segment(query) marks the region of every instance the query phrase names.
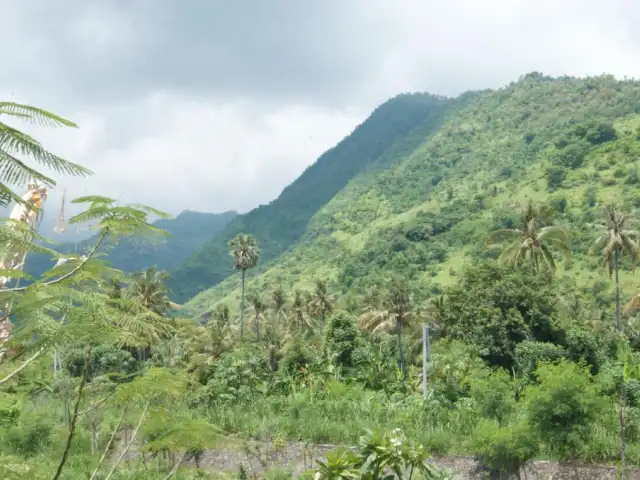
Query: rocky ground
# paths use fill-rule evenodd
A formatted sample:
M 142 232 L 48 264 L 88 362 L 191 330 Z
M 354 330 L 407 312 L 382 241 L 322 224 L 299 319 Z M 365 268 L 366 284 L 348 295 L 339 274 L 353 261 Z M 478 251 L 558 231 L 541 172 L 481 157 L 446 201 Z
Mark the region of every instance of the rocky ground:
M 231 474 L 237 474 L 242 467 L 250 478 L 261 478 L 266 471 L 271 471 L 276 469 L 289 471 L 297 478 L 306 471 L 314 468 L 318 459 L 324 459 L 327 452 L 333 449 L 333 445 L 308 445 L 297 443 L 275 446 L 268 444 L 255 442 L 246 444 L 226 445 L 215 450 L 206 452 L 200 458 L 198 464 L 203 470 Z M 561 464 L 557 462 L 535 461 L 522 473 L 521 480 L 567 480 L 571 479 L 588 480 L 613 480 L 619 478 L 615 467 L 605 466 Z M 471 457 L 445 457 L 435 459 L 434 463 L 439 467 L 447 468 L 458 474 L 460 480 L 473 480 L 500 479 L 498 475 L 492 475 Z M 629 468 L 625 477 L 628 480 L 640 480 L 640 469 Z M 193 458 L 183 461 L 184 465 L 195 466 Z

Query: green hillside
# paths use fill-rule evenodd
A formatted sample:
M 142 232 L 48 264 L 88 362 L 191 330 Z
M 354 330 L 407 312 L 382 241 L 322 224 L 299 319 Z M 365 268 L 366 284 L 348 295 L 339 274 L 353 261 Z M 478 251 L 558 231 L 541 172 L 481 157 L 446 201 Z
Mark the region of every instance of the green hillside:
M 603 305 L 611 302 L 612 286 L 601 269 L 601 259 L 586 252 L 598 233 L 592 225 L 600 216 L 598 204 L 615 199 L 631 212 L 640 204 L 638 193 L 638 160 L 640 156 L 640 81 L 616 81 L 611 75 L 584 79 L 570 77 L 552 78 L 534 72 L 502 89 L 467 96 L 461 108 L 454 110 L 434 135 L 425 134 L 384 169 L 359 174 L 313 216 L 297 245 L 248 281 L 248 288 L 267 289 L 279 284 L 287 288 L 310 288 L 313 278 L 332 280 L 348 302 L 366 289 L 382 283 L 394 271 L 413 282 L 416 291 L 425 296 L 438 294 L 445 285 L 453 284 L 464 265 L 498 255 L 484 246 L 488 231 L 513 225 L 528 198 L 548 206 L 557 223 L 566 226 L 572 234 L 574 259 L 571 269 L 559 266 L 560 275 L 571 276 Z M 187 314 L 200 314 L 222 299 L 236 305 L 238 279 L 231 278 L 193 298 L 186 306 Z M 632 294 L 635 285 L 626 262 L 621 273 L 623 291 Z M 247 228 L 269 252 L 270 240 L 260 230 Z M 231 261 L 227 256 L 218 260 L 218 269 L 230 269 Z M 288 218 L 272 219 L 273 223 L 288 222 Z
M 454 101 L 427 94 L 404 94 L 391 99 L 377 108 L 368 119 L 355 129 L 353 133 L 325 153 L 295 181 L 283 190 L 280 196 L 268 205 L 262 205 L 248 213 L 237 217 L 217 236 L 207 243 L 171 275 L 170 286 L 178 302 L 182 301 L 222 281 L 233 272 L 228 259 L 228 241 L 240 232 L 248 233 L 258 238 L 261 246 L 261 262 L 274 259 L 300 240 L 308 226 L 309 220 L 353 178 L 365 171 L 376 171 L 409 154 L 430 134 L 438 129 L 448 114 L 462 101 L 466 101 L 467 97 Z
M 124 239 L 116 245 L 109 247 L 107 260 L 116 268 L 128 272 L 140 271 L 154 265 L 162 270 L 171 270 L 177 267 L 203 244 L 225 227 L 238 214 L 233 211 L 216 214 L 187 211 L 183 211 L 176 217 L 172 219 L 158 219 L 154 225 L 167 231 L 171 235 L 159 245 L 152 245 L 136 242 L 130 239 Z M 25 269 L 30 275 L 38 276 L 51 267 L 53 262 L 46 255 L 32 254 L 27 259 Z M 60 253 L 73 253 L 77 246 L 73 243 L 63 243 L 55 247 Z M 78 251 L 82 252 L 94 244 L 97 238 L 93 237 L 77 244 Z

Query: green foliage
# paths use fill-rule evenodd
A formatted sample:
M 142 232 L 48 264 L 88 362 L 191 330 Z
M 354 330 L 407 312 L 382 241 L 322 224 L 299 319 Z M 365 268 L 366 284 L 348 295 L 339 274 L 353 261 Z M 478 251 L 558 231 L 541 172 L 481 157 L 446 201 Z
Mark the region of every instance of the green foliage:
M 490 364 L 502 366 L 510 369 L 514 363 L 516 345 L 525 340 L 535 340 L 545 342 L 558 341 L 560 332 L 557 318 L 558 310 L 558 300 L 553 284 L 546 275 L 537 274 L 530 270 L 515 269 L 487 263 L 468 268 L 458 283 L 446 290 L 447 298 L 444 314 L 443 333 L 452 338 L 457 338 L 481 348 L 481 354 Z
M 373 285 L 382 285 L 391 273 L 406 277 L 421 299 L 441 292 L 456 281 L 466 264 L 495 258 L 497 253 L 486 249 L 484 241 L 491 230 L 514 227 L 513 218 L 531 200 L 541 208 L 548 204 L 554 213 L 552 224 L 570 233 L 573 262 L 556 265 L 556 276 L 570 277 L 585 290 L 593 284 L 596 266 L 587 249 L 596 238 L 588 224 L 596 222 L 597 214 L 587 206 L 613 199 L 632 205 L 635 197 L 632 185 L 613 175 L 615 168 L 629 169 L 638 155 L 636 107 L 640 98 L 640 87 L 636 81 L 617 82 L 607 75 L 591 79 L 564 78 L 543 80 L 526 76 L 501 90 L 476 93 L 454 105 L 435 134 L 423 135 L 422 141 L 387 165 L 387 169 L 362 172 L 313 215 L 298 243 L 273 262 L 266 258 L 256 277 L 248 280 L 252 288 L 268 288 L 276 282 L 290 289 L 293 285 L 310 284 L 314 276 L 337 280 L 337 291 L 349 294 L 354 312 L 359 308 L 354 301 Z M 226 280 L 211 290 L 202 292 L 186 305 L 186 312 L 199 313 L 221 299 L 235 302 L 238 295 L 235 282 Z M 554 163 L 556 156 L 579 148 L 586 152 L 579 168 L 564 168 Z M 546 168 L 559 168 L 560 182 L 551 186 L 558 191 L 550 198 L 546 197 Z M 600 308 L 608 308 L 615 299 L 611 283 L 602 293 Z M 628 286 L 632 282 L 628 259 L 622 259 L 621 282 Z M 555 249 L 554 259 L 565 252 Z
M 324 338 L 325 348 L 330 359 L 337 365 L 348 367 L 353 367 L 356 359 L 354 358 L 358 347 L 358 332 L 355 318 L 347 313 L 339 310 L 331 315 L 325 329 Z
M 283 357 L 281 363 L 282 370 L 292 375 L 316 361 L 318 357 L 317 353 L 312 350 L 309 345 L 305 343 L 299 338 L 295 338 L 286 346 L 283 352 Z
M 503 370 L 490 371 L 485 369 L 477 369 L 471 373 L 467 381 L 470 388 L 470 396 L 475 402 L 481 416 L 490 419 L 495 420 L 502 426 L 515 409 L 515 390 L 511 379 L 508 373 Z
M 484 421 L 479 427 L 474 442 L 475 449 L 482 463 L 501 476 L 516 474 L 520 478 L 519 474 L 522 468 L 533 459 L 538 452 L 538 445 L 536 440 L 532 435 L 529 426 L 522 422 L 502 428 L 497 428 L 489 422 Z
M 396 479 L 400 480 L 411 479 L 414 473 L 425 480 L 437 480 L 453 479 L 454 477 L 438 470 L 428 462 L 429 454 L 422 445 L 415 445 L 407 439 L 401 430 L 396 429 L 390 432 L 369 432 L 359 439 L 357 452 L 344 449 L 336 450 L 328 454 L 326 462 L 318 461 L 318 477 L 327 480 L 362 478 L 364 480 L 376 480 L 382 478 L 390 480 Z
M 313 215 L 330 200 L 354 177 L 369 170 L 383 168 L 404 157 L 440 126 L 451 103 L 444 99 L 426 94 L 407 94 L 398 96 L 382 105 L 350 135 L 333 148 L 327 151 L 275 200 L 231 221 L 224 230 L 185 262 L 183 266 L 173 274 L 169 285 L 179 301 L 185 300 L 203 289 L 219 283 L 232 272 L 224 260 L 226 253 L 226 243 L 238 233 L 245 232 L 254 236 L 261 245 L 263 261 L 270 262 L 301 239 Z M 322 233 L 318 231 L 311 231 L 308 235 L 312 238 Z
M 20 201 L 19 196 L 11 189 L 11 185 L 19 185 L 21 189 L 28 181 L 34 181 L 51 187 L 55 185 L 55 181 L 23 162 L 24 156 L 33 160 L 40 166 L 45 167 L 59 174 L 64 174 L 76 176 L 86 176 L 92 174 L 90 170 L 62 158 L 48 151 L 34 138 L 1 121 L 0 122 L 0 158 L 3 165 L 3 172 L 0 178 L 0 205 L 5 206 L 13 200 Z M 76 124 L 55 114 L 39 108 L 23 104 L 2 101 L 0 105 L 0 117 L 11 119 L 18 119 L 34 124 L 50 127 L 70 127 L 77 128 Z
M 266 377 L 268 373 L 268 366 L 265 360 L 255 348 L 245 347 L 221 355 L 207 384 L 208 397 L 217 402 L 233 402 L 239 399 L 246 400 L 253 398 L 260 392 L 261 383 Z
M 0 368 L 1 447 L 6 470 L 80 477 L 109 471 L 134 478 L 194 477 L 183 463 L 218 445 L 222 437 L 270 443 L 276 449 L 287 449 L 286 441 L 353 445 L 366 429 L 387 433 L 366 435 L 353 453 L 335 452 L 319 469 L 326 478 L 410 476 L 412 467 L 428 478 L 444 478 L 425 464 L 428 451 L 438 455 L 475 455 L 495 474 L 516 473 L 534 457 L 616 463 L 624 439 L 628 462 L 640 462 L 640 421 L 637 371 L 637 294 L 625 304 L 620 331 L 614 333 L 613 306 L 631 293 L 636 252 L 633 218 L 622 213 L 638 205 L 630 178 L 639 149 L 640 82 L 617 82 L 610 77 L 553 79 L 534 72 L 498 91 L 480 92 L 449 100 L 417 95 L 391 102 L 307 172 L 270 205 L 235 219 L 172 280 L 189 273 L 183 293 L 219 281 L 235 268 L 244 272 L 256 263 L 259 241 L 262 266 L 246 280 L 256 334 L 242 338 L 244 277 L 228 279 L 189 302 L 179 318 L 166 318 L 168 301 L 164 275 L 152 269 L 131 279 L 99 261 L 100 245 L 121 235 L 144 234 L 153 242 L 162 234 L 146 220 L 156 211 L 99 197 L 84 198 L 90 208 L 73 221 L 97 220 L 99 235 L 85 258 L 70 258 L 32 283 L 0 291 L 17 322 Z M 615 199 L 626 206 L 606 211 L 603 256 L 619 275 L 617 284 L 600 275 L 598 256 L 588 250 L 596 239 L 594 206 Z M 513 234 L 508 265 L 497 263 L 498 253 L 485 245 L 488 235 L 502 236 L 507 229 Z M 422 345 L 419 325 L 431 327 L 427 366 L 428 396 L 422 397 Z M 558 191 L 547 197 L 549 169 L 562 169 L 561 180 L 550 185 Z M 50 373 L 54 350 L 60 353 L 63 368 Z M 148 454 L 144 461 L 123 462 L 132 452 Z M 18 241 L 18 233 L 0 229 L 1 239 Z M 613 245 L 626 248 L 627 257 L 612 257 Z M 228 257 L 228 242 L 234 238 L 233 263 Z M 559 252 L 574 261 L 556 263 Z
M 530 386 L 525 390 L 527 419 L 533 431 L 550 450 L 564 459 L 573 459 L 583 450 L 593 431 L 593 424 L 601 411 L 602 401 L 587 369 L 565 361 L 557 364 L 544 364 L 537 367 L 536 374 L 539 384 Z
M 541 342 L 525 340 L 518 344 L 515 349 L 515 362 L 518 371 L 527 381 L 530 380 L 533 373 L 541 363 L 550 362 L 554 362 L 564 357 L 566 352 L 561 346 L 548 342 Z

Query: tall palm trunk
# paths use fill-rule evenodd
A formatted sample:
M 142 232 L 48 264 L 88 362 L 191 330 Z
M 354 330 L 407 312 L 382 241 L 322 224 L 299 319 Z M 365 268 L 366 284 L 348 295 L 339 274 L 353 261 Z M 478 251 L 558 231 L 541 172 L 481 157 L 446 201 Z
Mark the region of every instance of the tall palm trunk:
M 245 300 L 245 274 L 246 270 L 242 268 L 241 273 L 241 307 L 240 330 L 240 338 L 243 339 L 244 329 L 244 322 Z
M 258 342 L 260 341 L 260 337 L 259 322 L 259 316 L 260 315 L 256 314 L 255 319 L 255 324 L 256 338 Z
M 625 480 L 625 454 L 626 450 L 625 431 L 625 416 L 626 394 L 626 389 L 623 381 L 620 394 L 620 405 L 619 420 L 620 430 L 621 452 L 621 479 Z M 616 289 L 616 328 L 618 332 L 621 332 L 620 300 L 619 266 L 620 248 L 614 248 L 614 265 Z
M 406 379 L 406 372 L 404 354 L 403 344 L 402 337 L 403 324 L 402 320 L 398 321 L 397 330 L 398 351 L 399 353 L 399 366 L 401 370 L 402 374 L 402 378 L 403 384 Z
M 615 272 L 616 294 L 616 327 L 618 331 L 621 331 L 620 304 L 620 295 L 619 272 L 619 260 L 620 252 L 619 248 L 614 248 L 614 268 Z

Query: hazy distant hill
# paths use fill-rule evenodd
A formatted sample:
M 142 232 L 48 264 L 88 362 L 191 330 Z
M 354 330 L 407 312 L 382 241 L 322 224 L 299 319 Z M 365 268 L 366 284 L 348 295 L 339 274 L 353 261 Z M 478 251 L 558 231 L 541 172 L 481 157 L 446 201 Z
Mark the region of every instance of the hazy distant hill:
M 169 220 L 163 219 L 155 221 L 155 225 L 166 230 L 171 234 L 163 244 L 153 247 L 147 246 L 128 240 L 123 240 L 111 250 L 108 259 L 114 267 L 127 272 L 132 272 L 142 270 L 154 265 L 163 270 L 170 270 L 178 266 L 204 243 L 212 238 L 238 214 L 233 211 L 217 214 L 183 211 L 174 219 Z M 30 275 L 39 274 L 51 267 L 52 263 L 46 256 L 33 254 L 28 257 L 25 269 Z M 64 243 L 56 247 L 59 252 L 70 253 L 75 250 L 75 243 Z M 95 237 L 78 243 L 78 251 L 85 251 L 89 245 L 93 244 Z M 50 234 L 45 231 L 45 236 L 55 238 Z

